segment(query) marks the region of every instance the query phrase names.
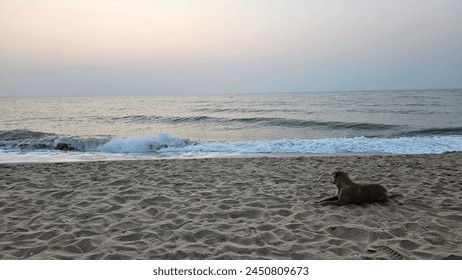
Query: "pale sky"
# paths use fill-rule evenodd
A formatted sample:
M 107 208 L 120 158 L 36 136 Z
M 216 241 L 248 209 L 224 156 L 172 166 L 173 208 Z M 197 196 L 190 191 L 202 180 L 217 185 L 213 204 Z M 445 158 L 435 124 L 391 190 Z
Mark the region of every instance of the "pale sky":
M 224 93 L 281 92 L 449 88 L 462 88 L 462 1 L 458 0 L 0 0 L 0 96 L 59 95 L 128 95 L 174 93 Z

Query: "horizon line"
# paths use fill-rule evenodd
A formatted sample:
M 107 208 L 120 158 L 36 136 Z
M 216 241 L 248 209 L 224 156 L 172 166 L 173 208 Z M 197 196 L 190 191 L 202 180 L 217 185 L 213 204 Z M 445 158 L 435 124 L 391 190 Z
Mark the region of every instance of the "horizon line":
M 62 94 L 38 95 L 10 95 L 0 96 L 0 97 L 11 98 L 18 97 L 16 98 L 41 97 L 47 98 L 54 97 L 108 97 L 112 96 L 127 97 L 133 96 L 134 97 L 138 96 L 140 97 L 145 96 L 188 95 L 240 95 L 263 94 L 294 94 L 327 93 L 351 93 L 374 92 L 392 92 L 415 91 L 455 91 L 462 90 L 462 86 L 461 88 L 408 88 L 386 89 L 365 89 L 343 90 L 320 90 L 298 91 L 260 91 L 238 92 L 168 92 L 139 93 L 135 94 L 106 94 L 102 93 L 98 94 L 93 93 L 77 94 L 72 94 L 68 95 Z

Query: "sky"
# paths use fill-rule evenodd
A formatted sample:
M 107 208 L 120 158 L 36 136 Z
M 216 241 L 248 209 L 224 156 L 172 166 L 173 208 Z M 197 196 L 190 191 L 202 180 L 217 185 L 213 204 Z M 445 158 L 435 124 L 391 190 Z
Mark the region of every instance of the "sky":
M 0 0 L 0 96 L 135 95 L 155 94 L 286 92 L 457 88 L 462 88 L 462 1 L 456 0 L 122 0 Z

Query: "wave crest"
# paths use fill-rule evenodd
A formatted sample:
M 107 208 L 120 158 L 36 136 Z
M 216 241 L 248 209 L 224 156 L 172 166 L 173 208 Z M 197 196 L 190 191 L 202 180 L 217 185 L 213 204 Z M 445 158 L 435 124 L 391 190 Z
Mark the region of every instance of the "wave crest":
M 290 139 L 268 140 L 263 139 L 235 141 L 195 141 L 170 134 L 166 132 L 160 132 L 154 135 L 149 135 L 126 137 L 94 137 L 72 136 L 60 136 L 52 133 L 36 132 L 24 130 L 0 131 L 0 148 L 5 152 L 12 152 L 16 151 L 27 152 L 54 150 L 121 154 L 126 153 L 153 155 L 184 154 L 217 153 L 228 154 L 288 153 L 313 154 L 381 153 L 386 154 L 430 154 L 454 151 L 462 151 L 462 135 L 447 135 L 437 136 L 429 135 L 397 137 L 393 138 L 373 137 L 365 137 L 310 139 Z
M 121 138 L 117 137 L 110 140 L 101 147 L 100 151 L 104 152 L 117 153 L 146 153 L 157 152 L 163 149 L 179 149 L 195 143 L 188 139 L 174 136 L 166 132 L 160 132 L 156 135 L 150 135 Z

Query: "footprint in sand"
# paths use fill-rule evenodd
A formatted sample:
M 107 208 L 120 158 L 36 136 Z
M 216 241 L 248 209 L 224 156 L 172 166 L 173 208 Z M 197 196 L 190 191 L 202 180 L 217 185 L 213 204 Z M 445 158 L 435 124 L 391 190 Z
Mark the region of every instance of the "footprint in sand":
M 387 259 L 396 260 L 400 260 L 404 259 L 404 256 L 395 250 L 387 246 L 371 246 L 371 248 L 367 250 L 368 253 L 373 254 L 375 255 L 373 256 L 369 256 L 365 258 L 376 259 L 382 259 L 389 260 Z

